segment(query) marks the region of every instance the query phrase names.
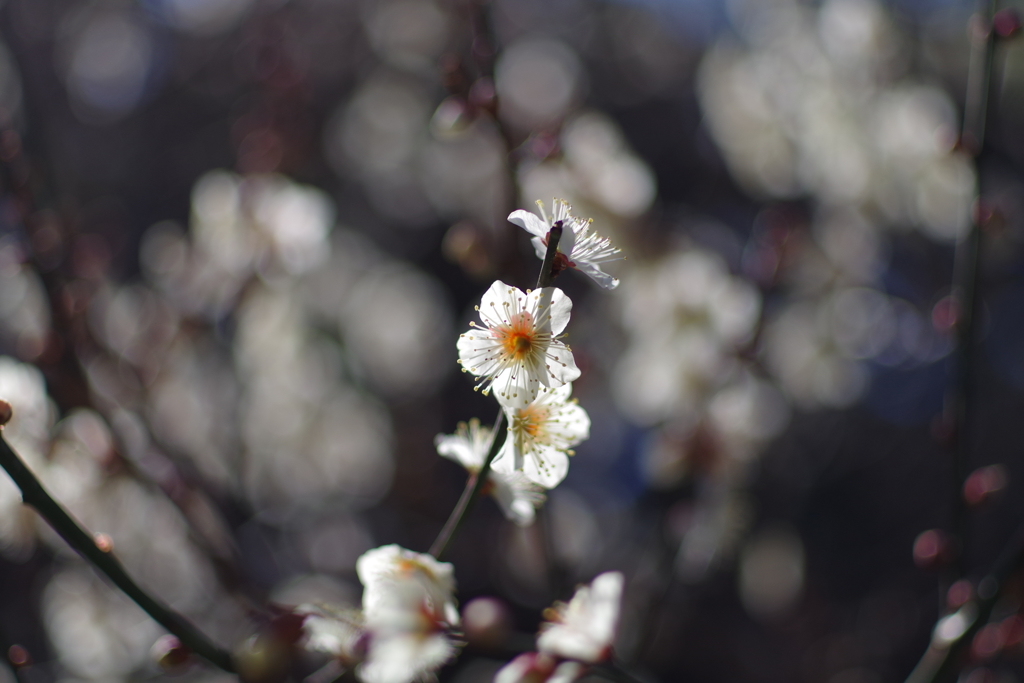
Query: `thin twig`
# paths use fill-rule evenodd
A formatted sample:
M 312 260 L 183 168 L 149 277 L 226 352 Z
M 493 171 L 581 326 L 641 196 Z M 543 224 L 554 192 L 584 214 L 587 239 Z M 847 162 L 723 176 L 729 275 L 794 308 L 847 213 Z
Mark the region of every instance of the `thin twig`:
M 562 221 L 557 221 L 551 228 L 548 234 L 548 241 L 547 248 L 538 279 L 536 287 L 538 290 L 551 285 L 557 274 L 554 270 L 554 260 L 558 252 L 557 248 L 561 238 L 563 230 Z
M 101 571 L 121 590 L 133 600 L 157 622 L 180 640 L 183 645 L 224 671 L 235 673 L 235 667 L 230 653 L 216 645 L 180 615 L 152 596 L 134 582 L 112 552 L 100 548 L 93 537 L 80 526 L 50 495 L 0 434 L 0 464 L 7 472 L 21 491 L 23 502 L 33 507 L 62 538 L 85 559 Z
M 497 454 L 498 434 L 504 418 L 504 410 L 499 408 L 492 433 L 488 454 L 479 471 L 471 475 L 459 500 L 441 531 L 428 552 L 436 558 L 440 559 L 463 524 L 488 479 L 491 465 Z M 538 289 L 549 286 L 555 276 L 552 267 L 562 233 L 562 226 L 557 224 L 549 231 L 547 248 L 537 285 Z
M 947 396 L 946 415 L 953 421 L 951 438 L 952 464 L 951 498 L 952 502 L 951 532 L 956 546 L 955 574 L 958 579 L 964 575 L 964 560 L 967 537 L 967 511 L 962 491 L 968 468 L 975 414 L 973 403 L 977 324 L 976 312 L 979 304 L 979 263 L 982 239 L 981 180 L 980 158 L 985 147 L 985 136 L 992 95 L 996 35 L 991 22 L 997 11 L 998 0 L 979 0 L 979 10 L 972 19 L 971 32 L 972 50 L 960 147 L 974 157 L 978 179 L 975 191 L 976 205 L 972 211 L 969 233 L 958 243 L 955 258 L 954 294 L 957 305 L 957 340 L 953 383 Z M 907 683 L 941 683 L 955 678 L 962 664 L 961 654 L 988 620 L 1008 577 L 1024 562 L 1024 524 L 1005 549 L 989 575 L 978 584 L 977 597 L 964 605 L 956 612 L 941 618 L 934 629 L 931 644 L 907 679 Z
M 951 499 L 952 503 L 951 530 L 956 546 L 955 571 L 958 579 L 964 574 L 963 560 L 967 534 L 967 515 L 962 489 L 968 470 L 975 414 L 971 395 L 974 391 L 977 321 L 976 313 L 979 303 L 979 260 L 982 237 L 980 207 L 976 206 L 972 212 L 969 232 L 957 245 L 955 259 L 954 292 L 957 305 L 957 340 L 953 383 L 947 398 L 946 413 L 953 421 L 951 438 L 952 464 Z M 999 0 L 980 0 L 980 9 L 972 21 L 972 49 L 961 141 L 962 147 L 977 160 L 982 152 L 991 95 L 995 42 L 992 20 Z M 980 167 L 976 162 L 979 181 L 974 195 L 980 199 Z
M 961 621 L 946 624 L 947 628 L 943 628 L 943 619 L 937 624 L 929 647 L 907 679 L 905 683 L 941 683 L 955 678 L 961 664 L 960 655 L 972 642 L 976 633 L 986 624 L 1010 577 L 1024 565 L 1024 523 L 1017 530 L 988 575 L 977 583 L 977 598 L 968 602 L 955 613 L 942 619 L 957 618 Z
M 492 432 L 491 443 L 486 457 L 479 471 L 471 475 L 461 496 L 445 525 L 432 545 L 429 552 L 434 557 L 440 559 L 466 519 L 487 479 L 492 461 L 497 454 L 498 433 L 501 428 L 504 416 L 503 410 L 499 408 Z

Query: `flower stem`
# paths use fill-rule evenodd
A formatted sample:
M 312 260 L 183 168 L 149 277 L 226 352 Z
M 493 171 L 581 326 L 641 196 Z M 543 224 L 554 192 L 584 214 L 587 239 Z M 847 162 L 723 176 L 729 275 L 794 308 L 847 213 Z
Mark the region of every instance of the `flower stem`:
M 157 622 L 175 636 L 188 648 L 222 670 L 233 673 L 235 669 L 230 653 L 214 644 L 183 617 L 149 594 L 132 580 L 118 559 L 108 550 L 101 549 L 94 538 L 79 525 L 49 494 L 0 434 L 0 464 L 7 472 L 21 491 L 23 502 L 33 507 L 64 540 L 85 559 L 106 575 L 116 586 L 133 600 Z
M 1024 524 L 1022 524 L 1008 543 L 988 574 L 977 583 L 977 597 L 960 608 L 960 612 L 964 617 L 955 628 L 934 628 L 931 644 L 907 679 L 905 683 L 945 683 L 955 680 L 964 663 L 962 655 L 971 644 L 977 632 L 988 623 L 996 604 L 1002 596 L 1007 584 L 1024 565 Z
M 504 416 L 503 410 L 499 409 L 492 432 L 491 442 L 488 453 L 479 471 L 471 475 L 461 496 L 445 525 L 431 547 L 429 553 L 439 560 L 466 519 L 487 479 L 492 461 L 497 454 L 498 433 L 501 428 Z
M 461 527 L 480 494 L 481 490 L 488 479 L 491 464 L 498 452 L 498 434 L 504 418 L 504 411 L 499 408 L 492 432 L 491 443 L 486 457 L 479 471 L 471 475 L 459 500 L 441 531 L 428 552 L 436 558 L 440 559 Z M 556 225 L 550 230 L 546 252 L 537 284 L 538 289 L 549 286 L 556 275 L 553 271 L 554 260 L 562 233 L 562 226 Z

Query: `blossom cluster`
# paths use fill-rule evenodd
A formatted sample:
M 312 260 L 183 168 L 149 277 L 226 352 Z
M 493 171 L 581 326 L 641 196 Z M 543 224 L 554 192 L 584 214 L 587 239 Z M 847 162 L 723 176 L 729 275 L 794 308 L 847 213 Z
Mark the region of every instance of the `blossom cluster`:
M 305 605 L 296 610 L 303 618 L 304 647 L 333 656 L 344 667 L 354 667 L 363 683 L 407 683 L 427 677 L 456 655 L 460 646 L 460 617 L 455 605 L 453 567 L 428 555 L 389 545 L 368 551 L 357 561 L 357 573 L 364 586 L 361 610 Z M 589 586 L 579 587 L 569 603 L 557 603 L 546 611 L 537 640 L 537 651 L 519 655 L 497 673 L 495 683 L 537 682 L 546 681 L 568 683 L 582 676 L 588 665 L 609 661 L 619 615 L 624 579 L 620 572 L 607 572 L 596 577 Z
M 570 349 L 561 339 L 571 315 L 572 303 L 562 290 L 551 286 L 526 291 L 496 280 L 484 294 L 477 309 L 481 323 L 471 322 L 471 329 L 461 335 L 457 344 L 461 368 L 478 378 L 477 388 L 488 394 L 493 390 L 507 422 L 507 437 L 494 458 L 491 479 L 494 494 L 508 517 L 523 525 L 532 522 L 533 514 L 526 505 L 543 501 L 537 490 L 556 487 L 567 475 L 572 448 L 589 436 L 590 420 L 585 410 L 571 397 L 571 383 L 581 375 Z M 561 236 L 551 263 L 552 276 L 570 268 L 583 272 L 604 288 L 615 288 L 619 281 L 603 272 L 602 264 L 622 257 L 608 240 L 591 231 L 591 221 L 574 216 L 567 201 L 554 199 L 550 216 L 539 201 L 540 216 L 521 210 L 513 211 L 508 220 L 530 232 L 538 258 L 545 259 L 552 228 L 561 228 Z M 458 461 L 471 471 L 480 470 L 490 450 L 492 436 L 476 426 L 461 426 L 455 435 L 437 437 L 438 452 Z
M 572 302 L 561 290 L 547 285 L 527 292 L 497 280 L 488 288 L 476 309 L 480 318 L 457 342 L 460 366 L 478 378 L 476 388 L 497 398 L 501 417 L 508 423 L 505 442 L 491 459 L 496 434 L 475 418 L 458 425 L 454 434 L 436 436 L 437 453 L 464 466 L 473 477 L 487 475 L 487 488 L 508 518 L 523 527 L 532 523 L 545 497 L 543 491 L 557 486 L 566 476 L 573 447 L 589 436 L 590 418 L 572 397 L 572 381 L 581 376 L 571 351 L 561 339 L 570 318 Z M 457 654 L 460 618 L 453 599 L 455 586 L 453 566 L 391 544 L 365 553 L 355 564 L 364 589 L 361 610 L 308 606 L 298 608 L 304 619 L 305 648 L 330 654 L 344 667 L 354 667 L 364 683 L 408 683 L 431 674 Z M 520 656 L 499 673 L 497 680 L 573 680 L 583 673 L 585 664 L 603 661 L 609 654 L 617 620 L 623 581 L 621 573 L 599 575 L 591 587 L 581 588 L 570 603 L 553 607 L 538 640 L 538 652 Z M 550 218 L 541 205 L 541 217 L 517 210 L 508 219 L 531 232 L 537 252 L 551 272 L 541 276 L 543 281 L 566 269 L 577 268 L 608 289 L 619 283 L 602 272 L 601 263 L 617 258 L 618 250 L 590 230 L 590 221 L 574 217 L 567 202 L 555 200 Z M 548 258 L 550 231 L 558 226 L 562 231 L 557 251 Z

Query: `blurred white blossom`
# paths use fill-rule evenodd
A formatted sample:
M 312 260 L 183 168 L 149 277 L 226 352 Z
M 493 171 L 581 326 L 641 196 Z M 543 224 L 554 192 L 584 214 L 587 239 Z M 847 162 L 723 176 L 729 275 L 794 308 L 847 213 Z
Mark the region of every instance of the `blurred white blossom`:
M 499 670 L 494 679 L 494 683 L 571 683 L 583 675 L 585 668 L 582 664 L 574 661 L 559 661 L 554 657 L 542 652 L 527 652 L 519 655 Z
M 123 680 L 149 661 L 150 648 L 161 633 L 161 627 L 127 597 L 99 579 L 91 568 L 77 563 L 71 567 L 61 570 L 48 583 L 42 595 L 42 607 L 48 635 L 60 657 L 62 664 L 75 674 L 87 680 Z
M 632 151 L 617 125 L 608 116 L 587 110 L 568 121 L 562 131 L 561 138 L 565 164 L 576 186 L 591 200 L 600 204 L 613 214 L 626 218 L 637 217 L 649 208 L 654 201 L 657 191 L 655 176 L 648 164 Z
M 647 163 L 631 149 L 618 125 L 608 116 L 591 110 L 585 110 L 566 121 L 559 137 L 562 154 L 542 161 L 526 159 L 518 167 L 517 176 L 523 196 L 544 197 L 551 196 L 564 197 L 572 204 L 587 208 L 592 215 L 601 214 L 601 227 L 614 235 L 622 222 L 640 216 L 653 204 L 657 191 L 655 175 Z
M 867 386 L 866 370 L 858 361 L 857 356 L 872 355 L 869 351 L 863 355 L 856 349 L 857 345 L 886 343 L 879 335 L 891 335 L 891 324 L 883 309 L 864 312 L 879 319 L 872 321 L 841 308 L 829 315 L 830 299 L 818 301 L 798 301 L 791 304 L 772 319 L 766 327 L 763 346 L 766 364 L 792 399 L 803 407 L 827 406 L 832 407 L 848 406 L 858 398 Z
M 850 206 L 878 213 L 888 227 L 916 226 L 935 240 L 955 240 L 967 227 L 976 176 L 967 158 L 952 149 L 956 138 L 956 109 L 948 95 L 935 86 L 892 78 L 906 48 L 876 0 L 830 0 L 817 9 L 789 0 L 768 4 L 748 1 L 731 4 L 746 45 L 723 38 L 705 54 L 698 78 L 698 93 L 708 126 L 734 176 L 755 193 L 776 197 L 807 195 L 826 206 Z
M 649 424 L 693 411 L 727 379 L 736 363 L 735 354 L 751 337 L 760 312 L 760 295 L 754 287 L 743 279 L 732 276 L 718 257 L 702 250 L 694 249 L 674 253 L 651 265 L 631 271 L 625 279 L 620 317 L 629 336 L 628 346 L 616 370 L 615 395 L 620 407 L 626 415 L 640 423 Z
M 370 639 L 366 660 L 358 668 L 359 676 L 367 683 L 408 683 L 434 671 L 455 655 L 457 648 L 449 632 L 460 623 L 454 597 L 455 584 L 452 564 L 438 562 L 431 556 L 406 550 L 394 544 L 368 551 L 357 561 L 357 573 L 364 586 L 363 610 Z
M 504 49 L 495 67 L 495 82 L 500 104 L 499 116 L 517 128 L 530 130 L 554 125 L 569 112 L 578 95 L 583 74 L 579 59 L 573 50 L 564 43 L 546 39 L 524 39 Z
M 43 351 L 45 340 L 50 328 L 50 315 L 46 292 L 38 275 L 30 268 L 20 263 L 22 257 L 21 250 L 7 240 L 0 240 L 0 337 L 5 339 L 27 357 L 34 357 Z
M 367 34 L 373 47 L 383 60 L 395 66 L 409 70 L 429 73 L 433 65 L 433 60 L 444 47 L 449 37 L 450 19 L 436 3 L 429 0 L 388 0 L 367 5 L 364 21 Z
M 295 612 L 304 616 L 303 624 L 304 646 L 308 650 L 326 653 L 338 659 L 343 665 L 350 666 L 362 660 L 365 655 L 367 640 L 363 615 L 359 610 L 335 608 L 319 605 L 300 605 Z
M 538 650 L 544 653 L 586 663 L 598 663 L 610 657 L 619 619 L 625 577 L 619 572 L 606 572 L 594 578 L 590 585 L 579 587 L 568 604 L 556 603 L 554 607 L 545 611 L 547 622 L 542 625 L 537 640 Z
M 451 368 L 447 361 L 454 333 L 451 311 L 444 291 L 435 279 L 408 265 L 391 261 L 385 261 L 354 283 L 338 315 L 341 335 L 360 371 L 374 388 L 387 397 L 423 396 L 432 391 Z

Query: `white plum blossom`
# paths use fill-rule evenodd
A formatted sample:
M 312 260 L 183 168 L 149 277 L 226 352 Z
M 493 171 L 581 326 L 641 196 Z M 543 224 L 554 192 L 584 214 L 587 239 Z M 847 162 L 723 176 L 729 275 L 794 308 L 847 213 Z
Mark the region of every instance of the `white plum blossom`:
M 455 585 L 453 567 L 450 563 L 440 562 L 430 555 L 407 550 L 394 543 L 367 551 L 357 560 L 356 569 L 359 578 L 364 587 L 363 608 L 368 620 L 372 619 L 380 604 L 387 598 L 394 587 L 399 585 L 414 584 L 421 586 L 426 609 L 451 625 L 459 624 L 459 617 L 454 598 Z
M 737 357 L 755 334 L 761 309 L 761 298 L 757 289 L 744 279 L 731 275 L 725 262 L 716 254 L 697 248 L 674 252 L 630 276 L 623 286 L 621 302 L 621 320 L 629 341 L 618 362 L 614 380 L 616 398 L 622 411 L 635 422 L 647 425 L 699 411 L 701 406 L 737 368 Z
M 349 666 L 363 659 L 367 643 L 367 634 L 362 613 L 355 609 L 341 609 L 320 605 L 300 605 L 295 612 L 305 617 L 302 625 L 304 640 L 303 645 L 307 650 L 326 653 L 338 659 L 342 664 Z
M 568 469 L 568 457 L 573 454 L 571 448 L 589 437 L 590 420 L 585 410 L 570 398 L 572 388 L 570 384 L 554 389 L 542 389 L 534 402 L 521 407 L 504 406 L 508 424 L 507 438 L 493 464 L 494 471 L 502 473 L 521 472 L 531 481 L 547 489 L 557 486 L 566 476 Z
M 559 387 L 578 378 L 580 374 L 569 347 L 557 339 L 568 323 L 572 305 L 570 299 L 559 289 L 551 287 L 525 292 L 496 280 L 484 294 L 477 309 L 484 327 L 471 323 L 472 329 L 461 335 L 458 341 L 459 362 L 463 369 L 481 378 L 476 388 L 482 387 L 486 395 L 495 384 L 498 401 L 504 405 L 524 405 L 534 400 L 540 387 Z
M 456 655 L 458 648 L 450 633 L 453 622 L 434 607 L 431 598 L 427 596 L 425 584 L 415 580 L 393 583 L 379 595 L 373 610 L 365 613 L 366 625 L 370 635 L 366 659 L 358 668 L 358 674 L 363 683 L 410 683 L 430 675 Z
M 545 500 L 542 489 L 520 472 L 504 472 L 491 469 L 486 488 L 498 503 L 506 518 L 524 527 L 532 524 L 535 518 L 535 511 Z M 434 441 L 439 454 L 460 464 L 471 473 L 479 472 L 491 447 L 492 441 L 492 429 L 480 425 L 479 419 L 473 418 L 468 423 L 458 423 L 455 434 L 449 435 L 439 434 Z
M 450 633 L 460 622 L 454 598 L 455 585 L 452 564 L 439 562 L 429 555 L 412 552 L 395 545 L 388 545 L 369 551 L 360 557 L 356 566 L 357 573 L 364 586 L 363 607 L 365 626 L 370 636 L 366 658 L 358 669 L 359 677 L 366 683 L 409 683 L 433 672 L 456 654 L 457 646 Z
M 597 663 L 609 658 L 618 623 L 624 578 L 620 572 L 606 572 L 596 577 L 589 586 L 580 586 L 568 604 L 559 603 L 544 612 L 548 623 L 542 625 L 537 641 L 538 650 L 542 653 L 586 663 Z
M 494 683 L 571 683 L 583 675 L 585 667 L 578 662 L 570 661 L 559 662 L 554 658 L 544 653 L 529 652 L 519 655 L 498 671 L 494 679 Z
M 575 268 L 587 275 L 603 288 L 612 289 L 618 286 L 619 280 L 603 272 L 602 264 L 623 258 L 619 249 L 611 245 L 610 241 L 589 230 L 593 219 L 582 219 L 571 215 L 571 207 L 565 200 L 554 198 L 552 204 L 552 215 L 548 216 L 541 201 L 536 202 L 540 212 L 540 217 L 526 210 L 516 210 L 509 215 L 508 220 L 524 229 L 533 236 L 531 240 L 538 256 L 543 260 L 546 254 L 549 232 L 554 225 L 560 224 L 563 229 L 554 266 L 557 272 L 566 268 Z

